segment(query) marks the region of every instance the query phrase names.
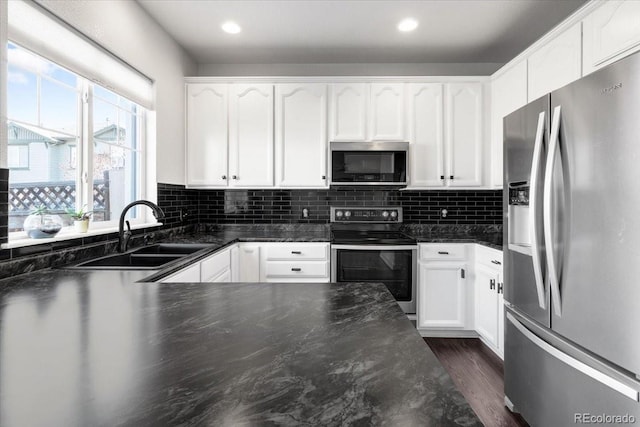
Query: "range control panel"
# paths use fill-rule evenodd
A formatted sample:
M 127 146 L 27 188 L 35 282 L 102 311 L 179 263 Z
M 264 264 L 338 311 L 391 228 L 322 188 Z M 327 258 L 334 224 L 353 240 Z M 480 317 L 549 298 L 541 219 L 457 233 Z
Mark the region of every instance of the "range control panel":
M 331 207 L 330 218 L 330 222 L 353 223 L 402 223 L 402 207 Z

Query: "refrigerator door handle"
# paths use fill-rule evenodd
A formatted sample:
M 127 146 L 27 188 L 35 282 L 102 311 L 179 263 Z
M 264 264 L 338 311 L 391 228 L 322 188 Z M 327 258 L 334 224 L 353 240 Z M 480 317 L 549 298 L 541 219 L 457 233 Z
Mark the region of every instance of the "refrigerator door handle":
M 636 389 L 616 379 L 611 377 L 596 369 L 574 358 L 554 347 L 540 338 L 528 329 L 510 313 L 506 314 L 507 319 L 516 329 L 530 341 L 548 354 L 552 356 L 576 370 L 586 375 L 632 400 L 638 402 L 640 401 L 640 392 Z
M 549 275 L 549 281 L 553 303 L 554 311 L 557 316 L 561 316 L 561 309 L 562 305 L 559 282 L 558 270 L 554 254 L 552 227 L 552 207 L 551 203 L 552 195 L 552 186 L 553 172 L 556 156 L 559 150 L 559 132 L 561 113 L 561 106 L 556 106 L 553 111 L 553 115 L 549 147 L 546 160 L 544 180 L 543 197 L 543 221 L 544 237 L 546 245 L 546 258 Z
M 540 307 L 546 310 L 546 295 L 542 270 L 542 265 L 540 257 L 540 249 L 538 239 L 538 220 L 537 222 L 538 204 L 537 197 L 538 191 L 540 162 L 542 154 L 542 149 L 545 126 L 545 113 L 543 110 L 539 115 L 532 160 L 530 184 L 530 206 L 531 213 L 530 228 L 531 240 L 532 244 L 531 251 L 538 302 Z

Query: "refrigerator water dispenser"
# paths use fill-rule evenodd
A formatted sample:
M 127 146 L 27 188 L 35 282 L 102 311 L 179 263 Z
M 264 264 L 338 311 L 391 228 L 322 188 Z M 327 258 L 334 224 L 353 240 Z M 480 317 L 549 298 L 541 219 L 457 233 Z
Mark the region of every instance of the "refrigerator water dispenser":
M 509 210 L 508 214 L 509 218 L 509 245 L 515 245 L 529 247 L 531 246 L 529 201 L 529 187 L 528 182 L 515 182 L 509 184 Z

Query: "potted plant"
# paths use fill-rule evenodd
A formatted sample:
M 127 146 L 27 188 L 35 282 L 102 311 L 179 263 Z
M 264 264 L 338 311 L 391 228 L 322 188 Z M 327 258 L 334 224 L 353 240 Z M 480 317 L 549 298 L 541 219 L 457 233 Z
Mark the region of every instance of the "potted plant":
M 30 215 L 24 221 L 23 227 L 28 236 L 35 239 L 45 238 L 49 238 L 53 237 L 61 230 L 63 223 L 62 219 L 57 215 L 49 213 L 48 209 L 43 205 L 39 205 L 31 211 Z
M 81 233 L 85 233 L 88 231 L 89 221 L 90 218 L 93 212 L 89 211 L 84 211 L 84 207 L 79 210 L 71 209 L 66 210 L 67 214 L 73 219 L 75 231 Z

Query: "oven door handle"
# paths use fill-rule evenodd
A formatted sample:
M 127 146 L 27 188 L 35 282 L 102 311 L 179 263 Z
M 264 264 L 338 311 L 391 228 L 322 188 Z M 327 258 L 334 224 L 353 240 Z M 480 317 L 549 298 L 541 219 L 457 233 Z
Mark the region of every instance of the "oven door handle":
M 417 245 L 340 245 L 332 244 L 330 249 L 345 250 L 399 250 L 409 250 L 418 249 Z

